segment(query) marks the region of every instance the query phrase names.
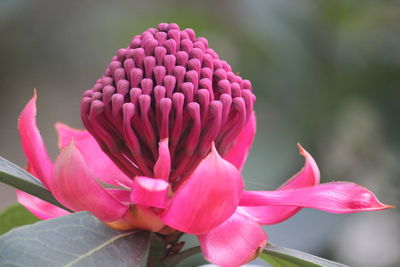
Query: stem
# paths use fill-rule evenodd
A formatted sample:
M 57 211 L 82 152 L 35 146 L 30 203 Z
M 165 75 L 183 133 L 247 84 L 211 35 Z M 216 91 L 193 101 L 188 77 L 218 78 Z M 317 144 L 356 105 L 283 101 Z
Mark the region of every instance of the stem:
M 175 266 L 182 261 L 191 256 L 196 254 L 201 253 L 200 247 L 193 247 L 178 253 L 177 253 L 180 249 L 180 245 L 179 240 L 183 233 L 176 232 L 176 233 L 166 236 L 159 235 L 154 232 L 151 236 L 150 245 L 148 254 L 146 267 L 171 267 Z M 170 255 L 174 252 L 175 254 Z
M 191 256 L 202 252 L 199 246 L 196 247 L 193 247 L 176 254 L 166 257 L 164 261 L 165 266 L 174 266 L 178 264 L 178 263 Z
M 166 246 L 167 244 L 163 239 L 156 234 L 152 233 L 151 239 L 147 261 L 146 267 L 165 267 L 163 260 L 166 256 L 167 254 L 167 250 Z

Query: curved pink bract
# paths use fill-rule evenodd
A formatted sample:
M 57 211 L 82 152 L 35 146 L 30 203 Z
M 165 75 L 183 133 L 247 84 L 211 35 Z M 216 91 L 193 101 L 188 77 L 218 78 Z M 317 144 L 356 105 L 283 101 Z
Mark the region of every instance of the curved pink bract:
M 262 206 L 253 206 L 239 207 L 239 212 L 248 216 L 249 216 L 261 224 L 266 225 L 274 224 L 279 223 L 291 217 L 302 209 L 298 207 L 288 206 L 276 206 L 264 205 Z M 285 190 L 304 187 L 318 185 L 320 180 L 320 173 L 317 165 L 315 161 L 309 153 L 305 150 L 304 150 L 300 144 L 298 144 L 300 154 L 304 156 L 305 160 L 304 167 L 300 171 L 287 181 L 279 188 L 276 190 Z
M 134 204 L 150 207 L 161 208 L 165 208 L 168 198 L 169 183 L 161 179 L 157 179 L 146 177 L 140 176 L 135 177 L 131 193 L 131 202 Z
M 108 222 L 116 221 L 124 216 L 128 209 L 128 206 L 121 203 L 96 181 L 87 168 L 83 158 L 78 149 L 77 149 L 72 142 L 70 145 L 62 150 L 55 164 L 51 190 L 54 196 L 67 207 L 75 211 L 90 211 L 101 220 Z
M 173 228 L 187 233 L 198 234 L 206 233 L 226 220 L 233 214 L 238 204 L 244 188 L 243 181 L 239 172 L 235 166 L 221 158 L 214 147 L 211 152 L 198 166 L 195 170 L 183 183 L 176 191 L 172 197 L 168 207 L 161 217 L 166 224 Z
M 234 267 L 244 264 L 253 259 L 256 251 L 264 248 L 267 243 L 267 236 L 262 228 L 253 220 L 245 216 L 235 212 L 230 218 L 209 232 L 203 235 L 199 235 L 198 237 L 204 257 L 211 262 L 223 267 Z
M 36 174 L 38 179 L 49 189 L 49 181 L 51 178 L 52 169 L 53 165 L 39 131 L 36 125 L 36 103 L 37 97 L 36 90 L 34 90 L 34 94 L 31 100 L 27 104 L 21 113 L 18 123 L 18 127 L 21 140 L 22 147 L 26 156 L 28 163 Z
M 44 220 L 50 219 L 69 214 L 70 212 L 49 203 L 29 194 L 19 190 L 17 190 L 16 193 L 18 202 L 31 212 L 33 214 L 39 218 L 39 219 Z
M 76 148 L 78 148 L 87 166 L 95 177 L 108 184 L 119 186 L 120 184 L 124 184 L 128 186 L 132 183 L 131 179 L 126 176 L 109 158 L 101 149 L 94 138 L 85 130 L 74 129 L 62 123 L 56 123 L 55 127 L 58 133 L 59 140 L 58 144 L 60 149 L 67 147 L 73 141 Z
M 223 158 L 235 165 L 241 172 L 245 163 L 256 133 L 256 120 L 254 111 L 249 120 L 245 126 L 242 130 L 234 144 L 227 154 Z
M 381 203 L 380 203 L 372 192 L 363 187 L 353 183 L 343 182 L 333 182 L 329 183 L 323 184 L 317 186 L 307 187 L 287 190 L 265 191 L 247 191 L 243 194 L 239 206 L 289 206 L 318 209 L 333 213 L 350 213 L 366 211 L 382 210 L 392 207 Z

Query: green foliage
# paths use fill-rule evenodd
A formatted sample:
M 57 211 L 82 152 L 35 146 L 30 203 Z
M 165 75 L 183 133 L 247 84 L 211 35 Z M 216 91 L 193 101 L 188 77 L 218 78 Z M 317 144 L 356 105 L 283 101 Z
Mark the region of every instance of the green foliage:
M 4 212 L 0 213 L 0 235 L 3 234 L 16 227 L 34 223 L 40 220 L 37 218 L 18 203 L 7 208 Z
M 13 230 L 0 237 L 0 266 L 40 266 L 44 267 L 71 266 L 111 266 L 115 267 L 124 266 L 139 266 L 148 249 L 150 236 L 150 232 L 140 231 L 124 231 L 124 232 L 113 230 L 87 212 L 79 212 L 49 220 L 39 222 L 34 224 L 21 227 Z
M 274 267 L 347 267 L 345 265 L 328 260 L 319 257 L 303 252 L 292 249 L 276 246 L 269 243 L 265 249 L 259 257 Z

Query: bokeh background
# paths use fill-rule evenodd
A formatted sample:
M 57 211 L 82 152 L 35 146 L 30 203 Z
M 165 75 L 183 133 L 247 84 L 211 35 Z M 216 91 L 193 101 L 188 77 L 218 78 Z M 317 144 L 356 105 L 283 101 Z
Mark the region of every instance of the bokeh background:
M 247 189 L 268 190 L 274 189 L 302 167 L 303 159 L 298 153 L 295 143 L 300 142 L 316 159 L 321 169 L 323 181 L 344 180 L 360 183 L 375 192 L 384 203 L 399 205 L 400 194 L 400 1 L 303 0 L 193 1 L 105 1 L 0 0 L 0 155 L 22 166 L 26 165 L 17 130 L 17 119 L 20 111 L 32 95 L 34 87 L 38 89 L 38 125 L 53 158 L 57 153 L 57 139 L 53 125 L 58 120 L 81 128 L 79 110 L 81 93 L 92 86 L 118 48 L 127 46 L 133 36 L 161 22 L 177 22 L 182 28 L 190 27 L 196 30 L 198 36 L 206 36 L 211 46 L 232 65 L 234 71 L 251 80 L 257 99 L 258 134 L 244 173 Z M 281 224 L 265 227 L 272 243 L 302 250 L 353 266 L 400 266 L 400 217 L 399 208 L 381 212 L 345 215 L 334 215 L 312 210 L 304 210 L 293 218 Z M 15 201 L 14 189 L 0 184 L 0 210 Z M 199 258 L 192 258 L 181 266 L 195 266 L 203 261 Z

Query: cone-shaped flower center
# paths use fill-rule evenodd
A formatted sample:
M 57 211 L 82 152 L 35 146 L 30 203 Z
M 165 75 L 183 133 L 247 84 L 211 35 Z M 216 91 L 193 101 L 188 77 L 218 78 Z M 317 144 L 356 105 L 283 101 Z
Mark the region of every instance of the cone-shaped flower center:
M 191 172 L 209 152 L 213 141 L 219 153 L 223 156 L 230 150 L 240 132 L 252 114 L 255 99 L 250 82 L 233 73 L 229 64 L 220 58 L 214 50 L 208 47 L 208 42 L 204 37 L 196 38 L 193 29 L 180 30 L 179 25 L 162 23 L 156 29 L 152 28 L 133 38 L 129 47 L 118 50 L 117 55 L 113 57 L 104 74 L 90 90 L 85 91 L 82 101 L 82 119 L 85 126 L 112 160 L 129 176 L 143 175 L 153 177 L 153 168 L 158 157 L 158 145 L 160 140 L 168 138 L 172 164 L 170 178 L 173 182 Z

